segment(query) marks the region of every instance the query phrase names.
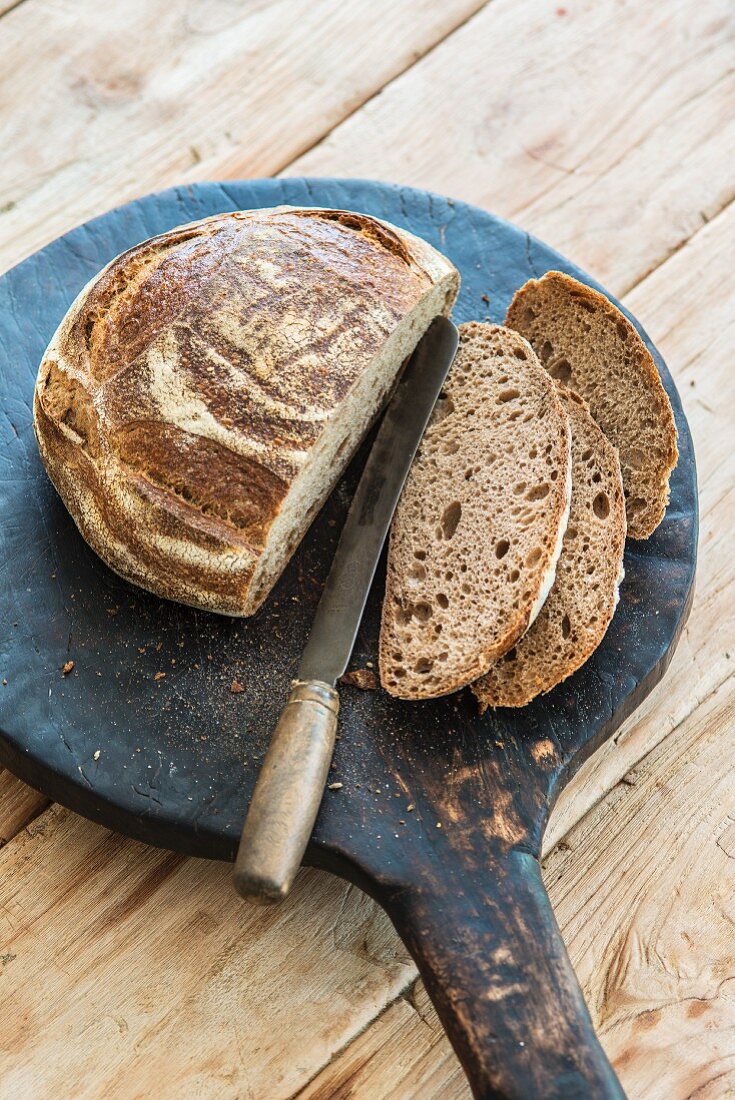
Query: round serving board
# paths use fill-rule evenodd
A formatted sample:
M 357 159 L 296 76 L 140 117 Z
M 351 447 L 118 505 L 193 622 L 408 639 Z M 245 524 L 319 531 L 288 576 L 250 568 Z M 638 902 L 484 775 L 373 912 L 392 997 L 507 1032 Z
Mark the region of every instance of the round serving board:
M 476 207 L 420 191 L 368 181 L 288 179 L 193 185 L 148 196 L 96 219 L 62 237 L 0 278 L 0 678 L 0 762 L 56 800 L 95 820 L 147 842 L 202 856 L 232 859 L 261 759 L 295 671 L 365 452 L 356 458 L 262 610 L 251 620 L 230 620 L 162 601 L 120 580 L 87 548 L 44 473 L 32 431 L 32 396 L 37 367 L 53 331 L 80 288 L 115 255 L 153 234 L 221 211 L 286 204 L 348 208 L 376 215 L 419 234 L 450 257 L 462 274 L 462 287 L 453 318 L 501 321 L 514 291 L 527 279 L 555 267 L 597 286 L 575 266 L 524 232 Z M 691 440 L 675 386 L 649 341 L 677 417 L 680 454 L 666 520 L 647 543 L 628 542 L 620 606 L 602 645 L 582 669 L 554 691 L 520 711 L 502 710 L 479 718 L 470 692 L 426 703 L 402 703 L 381 692 L 344 687 L 333 778 L 342 788 L 326 792 L 307 860 L 357 881 L 386 907 L 415 957 L 478 1095 L 616 1095 L 617 1086 L 596 1043 L 541 885 L 537 859 L 548 814 L 558 791 L 589 754 L 626 718 L 662 676 L 686 618 L 693 588 L 698 528 L 696 474 Z M 378 574 L 354 654 L 354 668 L 375 664 L 383 578 Z

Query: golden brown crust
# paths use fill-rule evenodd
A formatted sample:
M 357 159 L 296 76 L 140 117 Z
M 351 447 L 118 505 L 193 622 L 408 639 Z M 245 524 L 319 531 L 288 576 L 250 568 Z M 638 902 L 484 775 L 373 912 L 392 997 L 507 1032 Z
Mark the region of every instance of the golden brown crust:
M 451 264 L 421 240 L 371 217 L 350 212 L 283 207 L 218 215 L 148 240 L 113 260 L 79 295 L 51 342 L 39 370 L 35 399 L 35 429 L 46 468 L 87 541 L 118 573 L 161 595 L 228 614 L 250 614 L 249 583 L 287 494 L 326 429 L 385 342 L 430 289 L 447 279 L 447 310 L 451 307 L 459 280 Z
M 633 324 L 606 296 L 562 272 L 550 271 L 537 280 L 530 280 L 516 292 L 506 314 L 506 323 L 530 341 L 544 366 L 558 382 L 587 400 L 594 419 L 619 452 L 626 499 L 628 536 L 638 539 L 648 538 L 663 519 L 669 496 L 669 477 L 678 460 L 677 433 L 671 405 L 650 352 Z

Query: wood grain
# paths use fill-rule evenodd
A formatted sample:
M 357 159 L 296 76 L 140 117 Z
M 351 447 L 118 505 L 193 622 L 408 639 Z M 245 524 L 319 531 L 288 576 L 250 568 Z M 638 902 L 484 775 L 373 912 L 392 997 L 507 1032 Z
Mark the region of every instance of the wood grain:
M 31 0 L 4 16 L 0 38 L 0 144 L 13 153 L 0 162 L 0 269 L 5 269 L 71 227 L 128 199 L 172 184 L 201 179 L 274 175 L 483 5 L 484 0 L 401 0 L 347 1 L 339 5 L 305 0 L 238 2 L 234 0 L 189 0 L 179 4 L 134 0 L 123 5 L 100 5 L 91 0 L 62 4 L 49 0 Z
M 49 800 L 17 779 L 7 770 L 0 768 L 0 848 L 9 841 L 30 821 L 45 809 Z
M 732 1096 L 735 1089 L 735 1058 L 733 1054 L 735 955 L 732 944 L 733 892 L 735 885 L 732 827 L 735 820 L 735 789 L 730 768 L 721 766 L 735 751 L 735 682 L 732 677 L 628 777 L 628 784 L 612 793 L 567 839 L 566 846 L 546 873 L 558 883 L 551 890 L 600 1035 L 632 1097 L 669 1100 L 693 1096 Z
M 732 70 L 735 10 L 729 0 L 713 0 L 699 5 L 683 0 L 665 4 L 584 0 L 563 6 L 496 0 L 332 133 L 322 143 L 289 166 L 288 174 L 335 174 L 393 179 L 472 201 L 517 222 L 569 256 L 619 296 L 669 255 L 735 195 L 735 74 Z
M 414 970 L 382 911 L 357 890 L 332 877 L 305 871 L 284 908 L 273 910 L 246 905 L 232 892 L 227 865 L 193 860 L 133 843 L 54 805 L 0 852 L 0 960 L 4 1003 L 13 1005 L 0 1037 L 2 1096 L 142 1096 L 155 1080 L 157 1096 L 287 1097 L 408 984 Z
M 346 1100 L 359 1097 L 419 1097 L 423 1100 L 451 1100 L 455 1097 L 469 1098 L 470 1093 L 457 1059 L 449 1046 L 434 1009 L 421 983 L 417 983 L 395 1002 L 331 1064 L 298 1093 L 298 1100 Z

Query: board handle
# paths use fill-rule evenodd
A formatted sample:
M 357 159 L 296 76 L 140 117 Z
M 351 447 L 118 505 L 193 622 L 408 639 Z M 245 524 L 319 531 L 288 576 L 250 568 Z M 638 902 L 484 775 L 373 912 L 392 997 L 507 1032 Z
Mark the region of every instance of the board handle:
M 488 851 L 488 860 L 476 875 L 447 874 L 448 860 L 432 875 L 426 868 L 422 879 L 390 896 L 385 908 L 417 964 L 431 998 L 466 1073 L 475 1097 L 498 1100 L 625 1100 L 624 1093 L 599 1042 L 544 887 L 538 859 L 528 850 Z

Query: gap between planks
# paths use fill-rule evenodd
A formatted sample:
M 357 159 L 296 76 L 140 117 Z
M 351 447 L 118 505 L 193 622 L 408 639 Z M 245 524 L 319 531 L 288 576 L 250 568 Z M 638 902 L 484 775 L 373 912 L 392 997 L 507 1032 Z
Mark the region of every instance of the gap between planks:
M 0 767 L 0 849 L 9 842 L 28 824 L 41 814 L 48 805 L 50 800 L 22 782 L 4 768 Z
M 1 19 L 22 5 L 29 2 L 29 0 L 9 0 L 3 4 L 3 0 L 0 0 L 0 19 Z

